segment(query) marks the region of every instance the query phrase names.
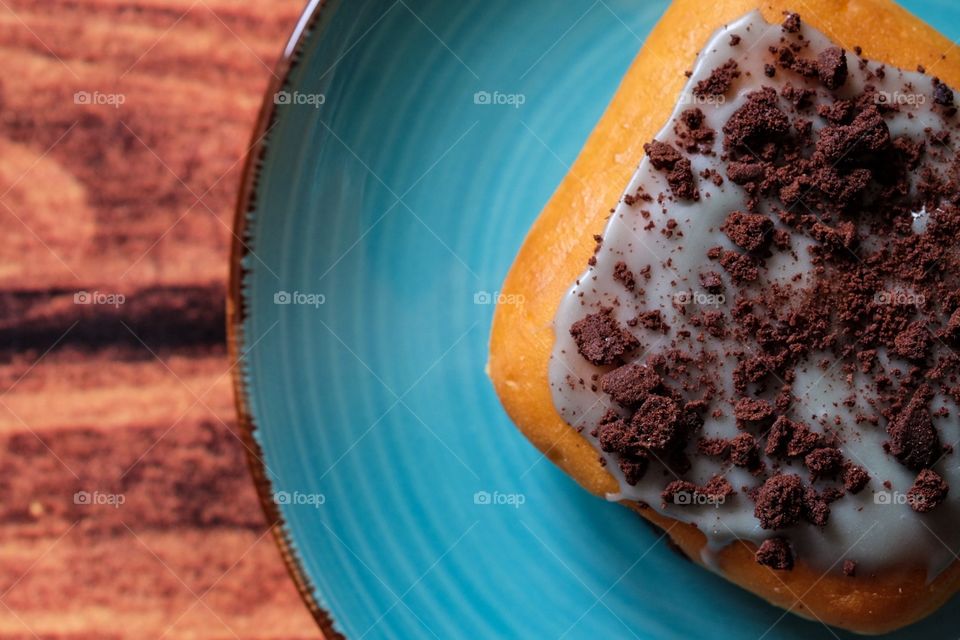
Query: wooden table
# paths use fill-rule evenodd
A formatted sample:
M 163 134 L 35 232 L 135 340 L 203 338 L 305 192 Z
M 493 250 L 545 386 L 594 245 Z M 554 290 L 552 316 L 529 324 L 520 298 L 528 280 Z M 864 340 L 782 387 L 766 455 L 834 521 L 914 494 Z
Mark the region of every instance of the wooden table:
M 233 206 L 253 120 L 274 61 L 299 14 L 303 0 L 0 0 L 0 41 L 9 70 L 0 79 L 0 214 L 3 231 L 0 265 L 0 638 L 313 638 L 319 635 L 286 574 L 252 489 L 234 419 L 228 360 L 224 347 L 224 294 Z

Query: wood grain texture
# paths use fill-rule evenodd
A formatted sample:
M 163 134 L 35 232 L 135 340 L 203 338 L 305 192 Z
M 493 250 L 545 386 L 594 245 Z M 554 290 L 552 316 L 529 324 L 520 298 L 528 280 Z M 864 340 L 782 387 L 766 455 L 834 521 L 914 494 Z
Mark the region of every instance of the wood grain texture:
M 0 4 L 0 49 L 10 69 L 0 83 L 0 362 L 0 638 L 315 638 L 319 635 L 284 568 L 256 499 L 236 429 L 224 335 L 224 298 L 231 219 L 242 165 L 259 104 L 275 61 L 302 8 L 302 0 L 3 0 Z M 120 505 L 83 503 L 77 493 L 110 497 Z M 77 304 L 84 293 L 122 304 Z

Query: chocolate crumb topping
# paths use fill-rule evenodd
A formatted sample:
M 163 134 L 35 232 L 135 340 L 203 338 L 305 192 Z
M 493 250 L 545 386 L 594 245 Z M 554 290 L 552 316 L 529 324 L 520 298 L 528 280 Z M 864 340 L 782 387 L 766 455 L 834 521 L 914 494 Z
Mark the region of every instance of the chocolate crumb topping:
M 725 135 L 724 144 L 725 149 L 741 149 L 749 153 L 750 146 L 760 146 L 767 141 L 776 141 L 789 133 L 790 121 L 786 114 L 779 108 L 776 91 L 768 86 L 762 89 L 748 94 L 746 103 L 735 111 L 722 128 Z
M 719 96 L 724 94 L 730 89 L 733 80 L 741 76 L 737 62 L 731 59 L 725 63 L 712 71 L 709 77 L 697 83 L 693 90 L 694 95 L 699 97 L 714 96 Z
M 835 475 L 842 467 L 844 459 L 840 450 L 832 447 L 822 447 L 813 450 L 805 456 L 804 462 L 811 473 L 811 480 L 815 480 L 822 477 Z
M 799 14 L 791 12 L 784 12 L 785 18 L 782 24 L 783 31 L 790 33 L 799 33 L 801 26 L 801 20 Z
M 838 89 L 845 83 L 848 73 L 846 57 L 844 51 L 837 47 L 831 47 L 820 53 L 817 58 L 817 72 L 821 82 L 827 89 L 834 90 Z
M 631 407 L 641 404 L 653 390 L 661 384 L 661 378 L 654 370 L 648 367 L 633 363 L 618 368 L 601 376 L 600 381 L 602 390 L 609 395 L 619 404 L 625 407 Z
M 630 270 L 626 263 L 622 261 L 619 261 L 615 264 L 613 278 L 618 281 L 629 291 L 635 291 L 637 282 L 634 275 Z
M 933 99 L 936 104 L 948 107 L 954 107 L 954 93 L 948 86 L 940 82 L 938 78 L 933 78 L 934 95 Z
M 613 364 L 627 353 L 639 347 L 640 343 L 635 337 L 619 324 L 613 316 L 613 308 L 607 307 L 596 313 L 591 314 L 573 324 L 570 330 L 580 353 L 587 361 L 598 366 Z
M 789 570 L 793 568 L 794 564 L 794 559 L 792 551 L 786 538 L 780 537 L 776 537 L 765 540 L 758 549 L 755 555 L 757 563 L 771 568 L 777 570 Z
M 949 488 L 945 480 L 935 472 L 929 469 L 922 469 L 907 494 L 907 501 L 913 510 L 919 513 L 928 513 L 941 504 L 946 497 Z
M 734 244 L 747 251 L 757 251 L 763 248 L 771 238 L 769 234 L 773 227 L 773 222 L 764 215 L 735 211 L 729 214 L 721 228 Z
M 765 529 L 780 529 L 792 526 L 799 522 L 803 508 L 805 490 L 801 478 L 795 475 L 778 474 L 768 478 L 756 494 L 754 515 L 760 522 L 760 526 Z
M 764 427 L 772 421 L 774 414 L 774 408 L 770 403 L 765 400 L 756 398 L 743 398 L 736 403 L 734 410 L 734 414 L 739 428 L 743 429 L 751 427 Z
M 679 198 L 696 200 L 700 198 L 695 185 L 691 162 L 682 156 L 679 151 L 669 144 L 654 140 L 644 145 L 644 151 L 649 158 L 651 163 L 656 169 L 666 172 L 668 185 L 675 196 Z
M 802 504 L 802 513 L 803 519 L 815 526 L 821 527 L 826 525 L 830 514 L 830 510 L 829 503 L 826 497 L 820 494 L 812 487 L 808 487 L 804 490 Z
M 857 563 L 852 560 L 848 559 L 843 561 L 842 570 L 843 574 L 849 577 L 855 577 L 856 573 Z
M 749 469 L 756 469 L 760 464 L 759 449 L 756 441 L 754 437 L 747 433 L 741 433 L 730 440 L 729 447 L 729 454 L 730 460 L 735 466 L 742 467 Z
M 859 493 L 868 483 L 870 479 L 870 475 L 863 467 L 847 462 L 844 466 L 843 482 L 845 490 L 853 494 Z
M 631 420 L 631 427 L 637 432 L 637 440 L 640 446 L 651 451 L 662 452 L 669 450 L 678 435 L 680 412 L 675 402 L 669 398 L 662 396 L 650 395 L 643 403 Z
M 938 433 L 934 425 L 927 405 L 931 394 L 929 387 L 923 386 L 914 395 L 907 406 L 888 425 L 887 432 L 890 438 L 887 446 L 890 453 L 898 458 L 903 465 L 912 470 L 917 471 L 932 466 L 941 454 L 942 449 Z

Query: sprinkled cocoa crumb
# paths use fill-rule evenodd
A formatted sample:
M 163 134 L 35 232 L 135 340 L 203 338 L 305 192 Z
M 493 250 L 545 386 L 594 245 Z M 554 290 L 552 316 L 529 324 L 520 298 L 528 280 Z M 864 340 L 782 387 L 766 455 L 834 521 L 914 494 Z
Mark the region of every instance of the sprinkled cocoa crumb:
M 613 275 L 614 279 L 618 281 L 629 291 L 634 291 L 636 287 L 636 279 L 626 263 L 622 261 L 618 261 L 615 265 Z
M 942 450 L 938 432 L 933 424 L 928 405 L 931 394 L 929 387 L 923 386 L 913 396 L 907 406 L 888 423 L 887 432 L 890 438 L 887 447 L 890 453 L 899 459 L 902 464 L 912 470 L 917 471 L 932 466 L 940 455 Z
M 759 449 L 755 438 L 751 435 L 747 433 L 741 433 L 730 440 L 729 456 L 732 463 L 736 466 L 751 469 L 757 468 L 760 464 Z
M 699 97 L 718 96 L 725 94 L 729 89 L 734 79 L 738 78 L 741 74 L 737 64 L 733 59 L 730 59 L 722 65 L 714 69 L 707 78 L 697 83 L 693 90 L 694 95 Z
M 944 84 L 937 78 L 933 78 L 934 95 L 933 98 L 934 102 L 939 105 L 950 107 L 954 106 L 954 93 L 948 86 Z
M 699 194 L 696 190 L 691 162 L 682 156 L 679 151 L 669 144 L 654 140 L 649 143 L 644 144 L 644 150 L 655 169 L 667 172 L 667 181 L 671 190 L 677 198 L 699 200 Z
M 852 560 L 848 559 L 844 561 L 842 567 L 842 571 L 845 576 L 851 577 L 855 577 L 856 573 L 857 563 Z
M 819 54 L 817 58 L 817 69 L 818 75 L 823 85 L 830 90 L 836 90 L 844 84 L 847 78 L 848 72 L 846 57 L 844 51 L 837 47 L 830 47 Z
M 781 91 L 781 95 L 791 103 L 798 109 L 802 109 L 811 105 L 813 98 L 817 95 L 813 89 L 793 86 L 794 84 L 787 82 Z
M 715 271 L 708 271 L 699 273 L 699 278 L 701 285 L 707 291 L 715 294 L 720 293 L 723 289 L 723 283 L 721 275 Z M 960 320 L 958 320 L 958 325 L 960 325 Z
M 589 362 L 598 366 L 613 364 L 626 354 L 640 346 L 639 341 L 625 329 L 619 323 L 613 316 L 613 308 L 605 307 L 596 313 L 590 314 L 572 325 L 570 332 L 576 343 L 579 352 Z
M 650 393 L 662 382 L 660 377 L 652 368 L 633 363 L 623 366 L 601 376 L 600 381 L 601 389 L 610 396 L 619 404 L 625 407 L 630 407 L 642 403 Z
M 701 438 L 697 444 L 697 450 L 700 454 L 713 457 L 725 458 L 729 456 L 731 447 L 730 441 L 724 438 Z
M 769 233 L 773 227 L 772 221 L 764 215 L 733 211 L 727 217 L 721 228 L 734 244 L 747 251 L 756 251 L 763 248 L 770 240 Z
M 760 526 L 765 529 L 780 529 L 792 526 L 799 522 L 803 507 L 804 489 L 801 478 L 796 475 L 779 474 L 769 478 L 760 488 L 756 495 L 754 515 L 760 522 Z
M 775 537 L 763 541 L 756 552 L 755 557 L 758 564 L 769 567 L 776 570 L 789 570 L 793 568 L 794 564 L 793 554 L 786 538 L 780 537 Z
M 662 313 L 658 308 L 650 311 L 642 312 L 635 317 L 636 323 L 645 328 L 654 331 L 666 331 L 668 327 L 664 322 Z
M 859 493 L 868 483 L 870 479 L 870 475 L 863 467 L 847 462 L 844 466 L 843 481 L 845 490 L 853 494 Z
M 827 500 L 811 487 L 808 487 L 804 490 L 802 504 L 802 515 L 804 520 L 813 525 L 821 527 L 826 525 L 830 514 L 830 508 Z
M 784 13 L 785 17 L 782 26 L 783 31 L 790 33 L 796 33 L 800 31 L 801 25 L 801 20 L 799 14 L 785 11 Z
M 730 36 L 729 45 L 732 46 L 736 46 L 740 44 L 741 40 L 741 36 L 740 36 L 736 34 L 731 34 Z
M 922 469 L 907 494 L 907 501 L 913 510 L 919 513 L 926 513 L 931 511 L 941 504 L 946 497 L 949 487 L 945 480 L 937 473 L 929 469 Z
M 680 411 L 676 403 L 669 398 L 663 396 L 649 395 L 631 420 L 630 427 L 636 431 L 638 444 L 651 451 L 658 452 L 664 452 L 671 448 L 678 434 Z
M 736 404 L 734 408 L 734 416 L 737 421 L 737 426 L 742 429 L 750 427 L 761 427 L 765 426 L 771 422 L 775 413 L 772 405 L 766 400 L 755 398 L 742 398 Z
M 831 447 L 822 447 L 813 450 L 805 456 L 804 462 L 811 473 L 811 480 L 815 480 L 822 477 L 834 475 L 841 469 L 844 460 L 842 454 L 838 449 Z
M 790 119 L 778 108 L 778 98 L 775 90 L 768 86 L 747 95 L 747 101 L 734 112 L 724 125 L 722 129 L 725 135 L 724 144 L 725 149 L 734 149 L 741 147 L 760 146 L 763 142 L 776 140 L 786 135 L 790 129 Z
M 730 275 L 735 283 L 739 284 L 756 281 L 759 277 L 759 269 L 755 260 L 752 256 L 744 254 L 740 254 L 734 251 L 722 251 L 720 255 L 720 264 Z
M 914 361 L 921 361 L 926 357 L 930 347 L 932 338 L 926 328 L 924 323 L 919 321 L 911 324 L 903 331 L 896 336 L 894 343 L 894 352 L 904 358 Z

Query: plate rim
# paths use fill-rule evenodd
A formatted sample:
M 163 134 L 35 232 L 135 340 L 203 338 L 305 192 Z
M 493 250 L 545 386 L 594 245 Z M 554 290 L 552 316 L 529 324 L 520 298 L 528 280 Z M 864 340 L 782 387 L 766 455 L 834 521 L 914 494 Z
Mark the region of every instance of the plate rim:
M 266 135 L 275 122 L 276 105 L 272 97 L 288 85 L 290 74 L 296 65 L 308 40 L 325 9 L 337 0 L 309 0 L 287 40 L 268 80 L 245 155 L 233 220 L 226 302 L 226 339 L 239 436 L 246 448 L 244 453 L 258 499 L 278 550 L 302 600 L 326 639 L 346 639 L 337 628 L 331 612 L 321 604 L 316 586 L 312 582 L 292 541 L 286 521 L 273 498 L 274 491 L 263 461 L 264 452 L 254 435 L 257 428 L 252 411 L 244 367 L 240 366 L 247 308 L 243 288 L 244 280 L 249 271 L 244 266 L 245 259 L 251 252 L 248 233 L 254 214 L 254 203 L 266 153 Z

